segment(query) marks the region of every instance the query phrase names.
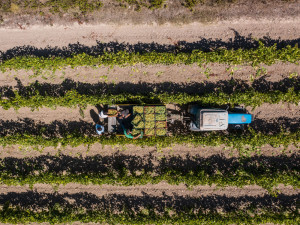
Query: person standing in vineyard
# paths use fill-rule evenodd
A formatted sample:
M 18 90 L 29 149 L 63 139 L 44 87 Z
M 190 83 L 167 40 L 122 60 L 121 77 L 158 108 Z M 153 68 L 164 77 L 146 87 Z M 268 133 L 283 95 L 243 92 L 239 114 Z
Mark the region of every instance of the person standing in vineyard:
M 144 137 L 143 136 L 143 132 L 141 130 L 141 133 L 134 137 L 131 132 L 130 129 L 126 129 L 124 125 L 121 123 L 122 128 L 124 132 L 124 135 L 128 138 L 135 139 Z
M 116 117 L 121 120 L 124 119 L 126 119 L 131 115 L 128 109 L 124 109 L 126 110 L 123 110 L 119 112 L 116 111 L 116 113 L 111 115 L 112 114 L 104 113 L 103 109 L 99 114 L 99 117 L 102 118 L 112 117 Z
M 104 132 L 105 131 L 104 126 L 97 124 L 96 125 L 96 131 L 98 135 L 102 135 Z
M 103 109 L 99 114 L 100 119 L 101 118 L 116 117 L 117 117 L 119 113 L 115 110 L 115 114 L 109 114 L 109 111 L 104 113 Z

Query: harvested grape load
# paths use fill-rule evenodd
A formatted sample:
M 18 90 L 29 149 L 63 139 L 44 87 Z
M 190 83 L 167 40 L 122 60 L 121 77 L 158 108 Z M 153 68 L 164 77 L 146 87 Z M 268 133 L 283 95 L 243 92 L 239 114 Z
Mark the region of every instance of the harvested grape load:
M 141 115 L 137 114 L 137 116 L 136 114 L 133 120 L 132 119 L 132 124 L 135 125 L 141 122 L 142 120 L 143 122 L 143 117 Z
M 117 114 L 117 110 L 115 109 L 108 109 L 108 115 L 112 116 Z
M 166 112 L 166 107 L 164 106 L 156 106 L 155 111 L 155 113 L 160 114 L 165 114 Z
M 145 120 L 148 121 L 154 121 L 155 119 L 155 114 L 146 114 L 145 116 Z
M 145 124 L 145 128 L 154 128 L 155 126 L 155 122 L 153 121 L 146 121 Z
M 155 113 L 155 107 L 149 106 L 150 107 L 145 107 L 145 114 L 151 114 Z
M 153 135 L 155 134 L 155 130 L 152 128 L 148 129 L 145 129 L 145 135 L 150 135 L 148 136 Z
M 166 129 L 156 129 L 156 135 L 161 136 L 162 136 L 166 135 L 166 131 L 167 133 Z
M 142 114 L 144 111 L 144 107 L 142 106 L 133 106 L 133 114 Z
M 140 128 L 138 129 L 144 128 L 145 124 L 144 121 L 140 121 L 139 123 L 135 124 L 135 128 Z
M 166 122 L 164 121 L 157 121 L 155 125 L 156 128 L 166 128 Z
M 155 117 L 156 120 L 159 121 L 166 120 L 166 115 L 164 114 L 156 114 Z
M 132 133 L 133 136 L 140 134 L 141 134 L 142 130 L 143 129 L 132 129 L 131 133 Z

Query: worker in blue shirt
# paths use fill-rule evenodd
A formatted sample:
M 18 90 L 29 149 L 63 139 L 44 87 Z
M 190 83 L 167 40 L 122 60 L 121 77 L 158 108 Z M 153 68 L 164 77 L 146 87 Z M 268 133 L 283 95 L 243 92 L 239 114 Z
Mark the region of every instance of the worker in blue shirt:
M 142 132 L 138 135 L 134 137 L 129 129 L 126 129 L 124 125 L 122 124 L 120 125 L 122 126 L 124 133 L 124 135 L 128 138 L 135 139 L 144 137 L 143 136 L 143 131 L 140 131 Z

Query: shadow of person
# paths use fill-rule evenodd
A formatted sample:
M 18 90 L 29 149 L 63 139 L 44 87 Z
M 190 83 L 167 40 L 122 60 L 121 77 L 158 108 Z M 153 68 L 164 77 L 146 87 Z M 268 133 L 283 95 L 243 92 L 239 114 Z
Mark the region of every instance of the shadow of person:
M 90 115 L 93 120 L 95 124 L 100 123 L 100 120 L 99 115 L 95 112 L 96 111 L 92 109 L 91 111 L 90 109 Z
M 98 114 L 103 110 L 105 109 L 100 105 L 98 104 L 96 105 L 95 106 L 98 111 Z

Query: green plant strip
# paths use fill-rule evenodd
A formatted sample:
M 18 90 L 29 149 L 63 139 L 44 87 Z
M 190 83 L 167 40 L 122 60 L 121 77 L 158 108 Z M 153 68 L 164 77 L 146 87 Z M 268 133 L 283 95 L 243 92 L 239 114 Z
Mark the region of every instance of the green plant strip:
M 280 184 L 290 185 L 296 188 L 300 188 L 300 182 L 298 176 L 299 170 L 295 169 L 281 172 L 279 171 L 274 172 L 271 168 L 266 168 L 266 171 L 260 171 L 261 168 L 254 171 L 250 171 L 242 167 L 238 168 L 231 172 L 223 171 L 225 172 L 218 171 L 211 173 L 204 168 L 186 171 L 181 169 L 172 169 L 164 168 L 161 172 L 153 171 L 141 171 L 138 176 L 135 172 L 130 172 L 129 169 L 120 166 L 119 170 L 106 168 L 105 172 L 97 171 L 99 172 L 79 173 L 66 172 L 62 175 L 62 171 L 55 172 L 51 172 L 40 169 L 34 169 L 34 171 L 26 170 L 21 168 L 16 168 L 16 171 L 11 171 L 1 166 L 3 171 L 0 175 L 0 183 L 7 185 L 24 185 L 28 184 L 32 186 L 39 183 L 54 184 L 60 184 L 77 183 L 85 185 L 91 184 L 98 185 L 105 184 L 127 186 L 153 184 L 157 184 L 163 181 L 173 185 L 185 184 L 189 186 L 202 185 L 210 185 L 214 184 L 220 187 L 232 186 L 241 187 L 248 185 L 258 185 L 273 193 L 273 188 Z M 36 168 L 41 167 L 33 163 L 28 163 L 27 167 L 32 166 Z
M 15 97 L 7 98 L 1 97 L 0 102 L 0 106 L 6 109 L 13 108 L 18 109 L 22 107 L 29 107 L 33 109 L 37 109 L 41 107 L 45 107 L 54 108 L 58 106 L 67 107 L 74 107 L 79 105 L 80 107 L 84 108 L 88 105 L 107 104 L 119 104 L 123 103 L 140 104 L 156 104 L 160 103 L 167 104 L 171 103 L 178 104 L 198 103 L 204 105 L 220 105 L 231 104 L 229 105 L 242 104 L 249 106 L 256 107 L 264 103 L 276 104 L 281 102 L 292 103 L 298 105 L 300 98 L 300 93 L 293 88 L 289 88 L 288 92 L 275 91 L 259 92 L 251 89 L 245 92 L 236 92 L 229 94 L 222 92 L 217 92 L 200 95 L 191 95 L 184 93 L 171 94 L 167 93 L 149 93 L 148 95 L 142 94 L 128 94 L 130 93 L 116 94 L 88 95 L 80 94 L 73 90 L 68 92 L 63 96 L 58 97 L 41 95 L 37 92 L 31 94 L 26 96 L 22 96 L 15 90 Z
M 8 70 L 19 70 L 21 69 L 38 71 L 43 70 L 50 70 L 54 71 L 58 69 L 62 69 L 68 67 L 74 68 L 79 66 L 98 67 L 103 65 L 106 66 L 131 66 L 141 63 L 146 65 L 157 64 L 163 64 L 167 65 L 178 64 L 184 64 L 188 65 L 196 63 L 200 66 L 207 63 L 244 64 L 255 66 L 262 64 L 270 65 L 279 61 L 283 62 L 298 63 L 300 60 L 300 51 L 297 45 L 293 47 L 289 46 L 278 50 L 276 44 L 271 47 L 266 47 L 260 42 L 258 49 L 242 50 L 218 50 L 211 52 L 205 52 L 196 50 L 191 53 L 159 53 L 155 52 L 139 54 L 140 53 L 130 53 L 122 51 L 115 53 L 109 53 L 105 52 L 102 54 L 97 56 L 93 56 L 85 54 L 78 54 L 68 58 L 56 57 L 47 58 L 43 57 L 33 57 L 29 56 L 17 57 L 7 60 L 1 62 L 0 69 L 3 73 Z
M 224 145 L 229 147 L 238 149 L 241 152 L 251 152 L 255 151 L 257 147 L 260 147 L 268 144 L 274 147 L 286 146 L 293 145 L 298 146 L 300 141 L 300 129 L 293 133 L 283 132 L 275 134 L 267 134 L 257 133 L 253 130 L 249 128 L 249 132 L 239 133 L 233 133 L 225 134 L 220 132 L 198 133 L 194 133 L 183 135 L 178 135 L 162 137 L 151 137 L 133 140 L 119 136 L 99 136 L 101 137 L 93 136 L 85 136 L 80 133 L 74 133 L 66 134 L 62 137 L 57 137 L 45 138 L 42 134 L 38 135 L 26 134 L 27 133 L 10 136 L 0 136 L 0 145 L 4 146 L 11 145 L 33 146 L 48 147 L 52 146 L 57 147 L 58 145 L 65 146 L 69 145 L 75 147 L 83 144 L 86 145 L 91 145 L 96 143 L 113 146 L 120 145 L 133 144 L 139 146 L 150 146 L 165 147 L 172 146 L 172 144 L 189 144 L 195 146 L 217 146 Z
M 50 224 L 67 223 L 78 221 L 84 223 L 92 222 L 114 224 L 263 224 L 267 223 L 282 224 L 299 224 L 300 220 L 296 212 L 291 213 L 285 212 L 267 212 L 255 213 L 240 211 L 225 214 L 209 212 L 209 213 L 188 211 L 184 212 L 172 212 L 172 214 L 167 211 L 163 214 L 158 214 L 152 209 L 145 211 L 140 211 L 136 213 L 128 210 L 124 210 L 125 212 L 117 214 L 107 211 L 91 211 L 77 210 L 65 208 L 52 208 L 38 212 L 27 210 L 18 209 L 10 207 L 6 207 L 0 211 L 0 221 L 3 223 L 28 223 L 39 222 L 37 223 L 49 222 Z

